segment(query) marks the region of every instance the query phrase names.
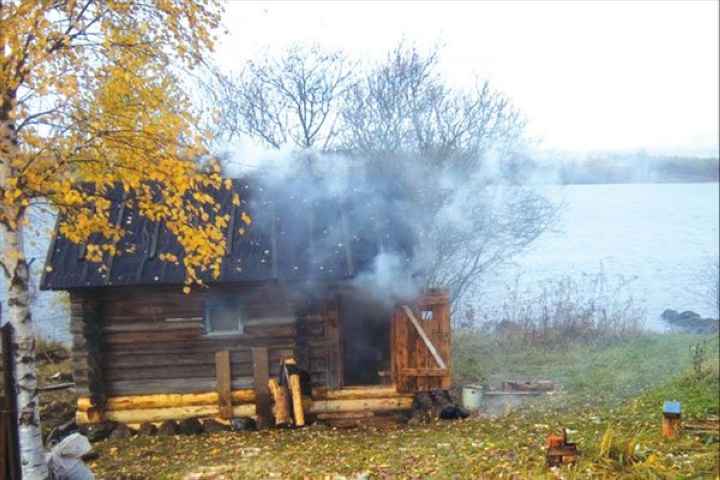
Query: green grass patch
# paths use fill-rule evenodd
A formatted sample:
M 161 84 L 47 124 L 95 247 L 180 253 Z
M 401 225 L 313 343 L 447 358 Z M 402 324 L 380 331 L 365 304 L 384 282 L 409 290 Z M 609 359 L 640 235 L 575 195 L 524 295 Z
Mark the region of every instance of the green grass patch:
M 572 400 L 592 400 L 602 402 L 616 402 L 638 393 L 651 386 L 662 384 L 688 370 L 692 365 L 691 346 L 706 341 L 706 354 L 717 356 L 718 342 L 716 337 L 680 334 L 646 334 L 613 341 L 604 341 L 590 344 L 578 343 L 550 349 L 508 341 L 470 331 L 459 331 L 454 338 L 454 359 L 455 379 L 457 384 L 478 382 L 497 383 L 503 379 L 518 379 L 531 378 L 552 380 L 559 383 Z

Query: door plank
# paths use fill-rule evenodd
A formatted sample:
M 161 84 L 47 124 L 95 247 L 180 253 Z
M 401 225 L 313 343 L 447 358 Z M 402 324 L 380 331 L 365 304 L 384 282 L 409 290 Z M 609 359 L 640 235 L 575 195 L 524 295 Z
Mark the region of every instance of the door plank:
M 445 362 L 439 354 L 437 350 L 428 337 L 426 333 L 416 318 L 414 314 L 408 306 L 404 305 L 401 307 L 408 317 L 415 328 L 417 332 L 432 355 L 439 368 L 443 369 L 447 369 Z

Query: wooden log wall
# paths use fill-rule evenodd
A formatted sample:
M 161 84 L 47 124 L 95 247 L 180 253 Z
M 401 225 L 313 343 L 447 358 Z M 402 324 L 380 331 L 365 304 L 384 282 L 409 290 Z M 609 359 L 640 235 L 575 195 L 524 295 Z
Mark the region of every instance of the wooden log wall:
M 70 328 L 73 340 L 73 351 L 72 356 L 74 381 L 79 395 L 89 397 L 95 412 L 100 412 L 104 407 L 107 396 L 103 367 L 105 346 L 103 340 L 103 327 L 102 304 L 96 292 L 92 291 L 71 293 L 71 309 Z
M 76 329 L 74 347 L 74 372 L 83 396 L 89 394 L 87 374 L 92 351 L 100 344 L 103 355 L 101 361 L 105 393 L 109 396 L 212 392 L 216 390 L 215 354 L 219 351 L 229 351 L 231 367 L 231 386 L 233 390 L 253 387 L 253 360 L 251 346 L 267 347 L 270 360 L 271 374 L 276 374 L 281 359 L 295 354 L 296 332 L 295 321 L 284 298 L 284 293 L 274 286 L 263 285 L 255 287 L 222 287 L 223 291 L 242 297 L 248 319 L 242 334 L 216 336 L 204 334 L 204 321 L 205 305 L 210 294 L 208 289 L 198 289 L 187 295 L 182 293 L 178 287 L 122 287 L 100 290 L 95 293 L 71 292 L 74 324 L 99 326 L 101 337 L 90 342 L 88 326 Z M 95 321 L 86 321 L 92 317 L 91 312 L 95 312 Z M 98 304 L 102 311 L 93 309 Z M 212 288 L 214 294 L 220 290 Z
M 265 386 L 258 389 L 254 382 L 254 376 L 266 378 L 278 375 L 282 358 L 295 357 L 300 368 L 310 371 L 314 395 L 302 399 L 307 414 L 347 415 L 356 412 L 385 412 L 409 409 L 412 402 L 412 395 L 397 392 L 395 385 L 342 389 L 343 369 L 339 294 L 311 301 L 295 297 L 289 302 L 284 291 L 273 285 L 259 285 L 254 287 L 221 287 L 224 292 L 241 297 L 247 318 L 243 334 L 215 336 L 204 333 L 205 305 L 220 288 L 199 289 L 186 296 L 179 288 L 159 287 L 121 287 L 71 292 L 74 343 L 73 364 L 80 395 L 77 418 L 80 423 L 90 423 L 104 419 L 132 423 L 204 416 L 233 416 L 268 416 L 266 401 L 259 401 L 269 395 Z M 230 364 L 229 389 L 218 390 L 218 357 L 223 365 Z M 428 324 L 428 329 L 443 337 L 450 332 L 436 332 Z M 443 318 L 447 312 L 439 309 L 435 314 Z M 449 356 L 449 345 L 442 353 Z M 405 368 L 415 365 L 411 361 Z
M 327 299 L 309 302 L 300 307 L 296 307 L 298 322 L 298 345 L 297 350 L 299 367 L 309 372 L 312 386 L 338 388 L 342 385 L 343 371 L 341 345 L 341 334 L 339 308 L 339 302 L 337 296 L 331 296 Z

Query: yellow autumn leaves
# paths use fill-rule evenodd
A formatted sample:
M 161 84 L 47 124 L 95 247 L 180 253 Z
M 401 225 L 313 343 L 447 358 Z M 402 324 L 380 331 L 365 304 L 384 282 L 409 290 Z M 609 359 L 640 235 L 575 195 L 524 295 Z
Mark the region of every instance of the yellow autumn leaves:
M 119 215 L 119 203 L 154 222 L 162 222 L 177 239 L 183 253 L 162 255 L 162 260 L 184 265 L 188 285 L 201 283 L 201 272 L 209 272 L 214 279 L 219 276 L 228 220 L 210 192 L 221 188 L 232 189 L 232 182 L 221 178 L 218 163 L 207 160 L 206 132 L 202 131 L 181 78 L 185 69 L 192 69 L 214 46 L 213 30 L 219 25 L 222 6 L 218 0 L 107 0 L 100 2 L 40 2 L 33 0 L 0 3 L 0 135 L 11 148 L 0 150 L 0 221 L 18 229 L 26 206 L 35 199 L 49 203 L 65 218 L 59 232 L 73 242 L 88 244 L 84 250 L 87 261 L 102 262 L 119 253 L 118 244 L 133 220 Z

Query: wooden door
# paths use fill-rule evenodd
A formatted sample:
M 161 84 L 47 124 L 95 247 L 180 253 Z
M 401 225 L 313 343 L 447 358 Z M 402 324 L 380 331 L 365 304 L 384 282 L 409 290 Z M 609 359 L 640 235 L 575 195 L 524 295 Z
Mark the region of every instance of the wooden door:
M 391 327 L 391 365 L 392 377 L 399 392 L 427 391 L 437 389 L 449 389 L 451 381 L 451 341 L 448 296 L 447 291 L 431 290 L 422 295 L 413 305 L 399 305 L 394 312 Z

